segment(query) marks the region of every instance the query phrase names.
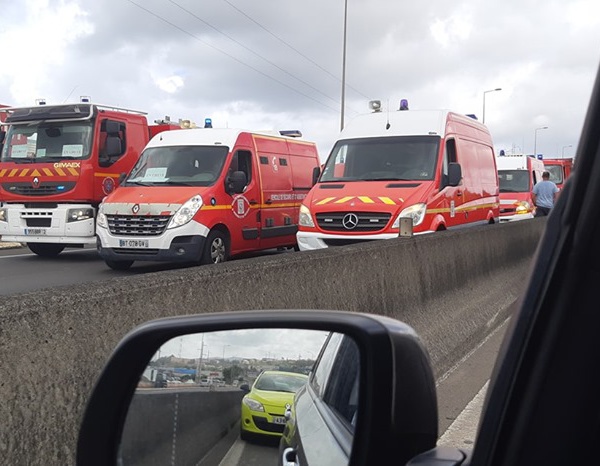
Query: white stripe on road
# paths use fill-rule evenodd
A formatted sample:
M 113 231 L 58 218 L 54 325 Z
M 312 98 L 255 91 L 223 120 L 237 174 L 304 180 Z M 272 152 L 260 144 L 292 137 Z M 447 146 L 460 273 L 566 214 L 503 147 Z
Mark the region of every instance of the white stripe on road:
M 239 464 L 243 453 L 245 442 L 238 438 L 219 464 L 219 466 L 235 466 Z
M 489 379 L 485 384 L 448 428 L 438 441 L 438 445 L 443 445 L 456 448 L 472 448 L 474 443 L 485 396 L 489 383 Z

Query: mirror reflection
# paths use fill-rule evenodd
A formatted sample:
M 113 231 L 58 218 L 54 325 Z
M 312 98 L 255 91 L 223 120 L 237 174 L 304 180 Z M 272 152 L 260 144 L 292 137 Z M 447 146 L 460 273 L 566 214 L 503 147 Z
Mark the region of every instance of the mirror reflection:
M 359 351 L 353 340 L 343 334 L 301 329 L 245 329 L 183 335 L 163 344 L 149 362 L 139 382 L 127 414 L 119 455 L 119 465 L 263 465 L 292 464 L 348 464 L 358 409 Z

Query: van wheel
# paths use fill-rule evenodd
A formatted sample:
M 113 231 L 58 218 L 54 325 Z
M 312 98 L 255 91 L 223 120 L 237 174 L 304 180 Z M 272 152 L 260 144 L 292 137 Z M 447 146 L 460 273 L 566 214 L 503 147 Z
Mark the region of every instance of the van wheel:
M 134 262 L 135 261 L 128 260 L 130 261 L 123 261 L 105 260 L 106 265 L 112 269 L 115 270 L 127 270 L 131 267 Z
M 202 264 L 213 264 L 225 262 L 229 256 L 229 251 L 228 240 L 226 234 L 219 230 L 212 230 L 209 234 L 206 240 L 202 256 L 200 262 Z
M 56 257 L 64 250 L 65 246 L 60 244 L 40 243 L 27 243 L 28 248 L 34 253 L 41 257 Z

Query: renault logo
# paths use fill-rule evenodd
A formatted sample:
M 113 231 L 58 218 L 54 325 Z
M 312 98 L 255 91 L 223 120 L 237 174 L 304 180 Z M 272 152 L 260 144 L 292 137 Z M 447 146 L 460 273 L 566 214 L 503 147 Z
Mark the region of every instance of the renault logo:
M 132 210 L 133 214 L 137 214 L 139 212 L 140 208 L 139 204 L 135 204 L 134 206 L 133 204 Z
M 38 178 L 36 177 L 35 177 L 32 182 L 33 188 L 38 189 L 40 185 L 40 182 Z
M 349 213 L 344 216 L 342 220 L 342 224 L 347 230 L 351 230 L 355 228 L 359 224 L 359 220 L 357 215 L 353 213 Z

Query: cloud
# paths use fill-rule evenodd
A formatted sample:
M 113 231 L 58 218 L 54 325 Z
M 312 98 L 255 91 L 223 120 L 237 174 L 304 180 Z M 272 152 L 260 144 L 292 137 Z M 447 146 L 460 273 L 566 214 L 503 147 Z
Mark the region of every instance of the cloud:
M 244 127 L 251 129 L 300 129 L 307 139 L 315 140 L 324 159 L 341 127 L 341 85 L 344 20 L 343 2 L 281 0 L 275 9 L 270 1 L 215 0 L 209 4 L 187 0 L 29 0 L 25 2 L 7 2 L 0 31 L 5 57 L 0 73 L 0 103 L 26 105 L 43 96 L 52 104 L 90 94 L 94 101 L 147 111 L 150 118 L 186 118 L 201 123 L 205 117 L 212 117 L 215 126 Z M 600 3 L 594 0 L 569 1 L 509 0 L 500 3 L 480 0 L 408 2 L 389 0 L 366 0 L 348 3 L 346 57 L 345 122 L 366 111 L 368 100 L 379 99 L 393 111 L 401 98 L 408 98 L 412 108 L 445 108 L 481 116 L 484 90 L 502 87 L 502 91 L 486 96 L 486 120 L 498 147 L 517 143 L 532 147 L 534 125 L 543 118 L 549 127 L 537 145 L 546 153 L 556 153 L 563 145 L 577 143 L 600 56 Z

